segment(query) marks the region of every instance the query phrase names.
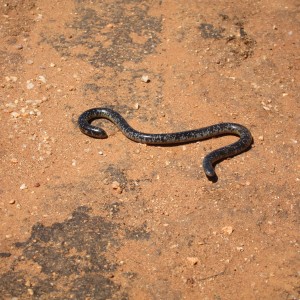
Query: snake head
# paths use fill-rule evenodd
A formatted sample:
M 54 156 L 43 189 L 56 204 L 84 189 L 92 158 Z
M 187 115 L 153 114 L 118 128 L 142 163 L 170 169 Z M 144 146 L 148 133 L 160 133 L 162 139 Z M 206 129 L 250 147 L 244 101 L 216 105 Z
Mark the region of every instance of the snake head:
M 80 130 L 85 134 L 91 137 L 100 139 L 104 139 L 108 137 L 106 132 L 101 128 L 90 124 L 87 125 L 83 127 L 80 126 Z
M 203 168 L 205 173 L 208 178 L 212 179 L 216 177 L 216 175 L 215 171 L 213 167 L 213 162 L 211 160 L 209 155 L 205 157 L 203 161 Z

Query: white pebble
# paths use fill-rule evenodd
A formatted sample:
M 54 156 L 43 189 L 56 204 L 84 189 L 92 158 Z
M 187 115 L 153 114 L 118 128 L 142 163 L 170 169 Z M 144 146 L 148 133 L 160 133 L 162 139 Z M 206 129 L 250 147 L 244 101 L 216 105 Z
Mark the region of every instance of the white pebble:
M 29 90 L 34 88 L 34 85 L 29 79 L 26 84 L 27 89 L 29 89 Z
M 6 81 L 7 81 L 10 82 L 8 81 L 16 82 L 18 78 L 15 76 L 7 76 L 5 77 Z
M 21 190 L 27 189 L 27 187 L 25 183 L 23 183 L 20 187 Z
M 42 82 L 42 83 L 46 83 L 47 81 L 45 77 L 46 76 L 41 75 L 39 77 L 38 75 L 38 80 Z
M 18 160 L 16 158 L 12 158 L 11 161 L 13 163 L 18 163 Z
M 147 75 L 143 75 L 141 78 L 142 81 L 146 83 L 150 82 L 149 76 Z
M 231 235 L 233 231 L 233 227 L 231 226 L 226 226 L 222 228 L 222 232 L 225 234 Z
M 113 181 L 111 185 L 113 189 L 118 189 L 120 187 L 120 183 L 116 181 Z
M 11 112 L 11 116 L 14 118 L 17 118 L 21 115 L 17 112 Z
M 42 75 L 40 75 L 40 77 L 39 75 L 37 79 L 43 83 L 46 83 L 47 82 L 46 78 Z
M 199 261 L 200 260 L 196 257 L 187 257 L 187 261 L 192 265 L 196 265 Z
M 35 20 L 38 21 L 42 19 L 43 17 L 43 15 L 42 14 L 38 14 Z

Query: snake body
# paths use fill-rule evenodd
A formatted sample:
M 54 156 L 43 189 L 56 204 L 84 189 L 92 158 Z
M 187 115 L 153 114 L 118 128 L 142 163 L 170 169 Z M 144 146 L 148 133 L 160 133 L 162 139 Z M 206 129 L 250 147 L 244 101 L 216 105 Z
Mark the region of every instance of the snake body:
M 182 144 L 190 142 L 199 141 L 218 136 L 227 135 L 233 135 L 241 137 L 238 141 L 213 151 L 204 157 L 203 168 L 206 175 L 210 178 L 216 177 L 216 174 L 213 165 L 217 162 L 226 158 L 234 156 L 246 150 L 252 144 L 252 136 L 249 130 L 245 127 L 239 124 L 233 123 L 221 123 L 198 129 L 172 133 L 155 134 L 145 133 L 133 129 L 119 113 L 109 108 L 94 108 L 88 110 L 81 114 L 78 120 L 79 127 L 82 132 L 87 135 L 96 138 L 107 138 L 106 132 L 101 128 L 91 125 L 91 122 L 96 119 L 106 119 L 115 124 L 126 137 L 136 142 L 145 144 L 154 145 Z

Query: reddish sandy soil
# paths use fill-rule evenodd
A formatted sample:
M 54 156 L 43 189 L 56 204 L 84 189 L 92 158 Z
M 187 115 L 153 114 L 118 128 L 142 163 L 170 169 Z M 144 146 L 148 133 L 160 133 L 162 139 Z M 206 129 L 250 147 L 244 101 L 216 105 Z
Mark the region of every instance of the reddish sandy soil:
M 0 188 L 0 299 L 146 299 L 299 299 L 299 207 L 300 161 L 299 157 L 300 121 L 299 97 L 300 63 L 300 3 L 296 0 L 213 1 L 181 0 L 101 0 L 88 1 L 2 0 L 0 10 L 0 68 L 1 183 Z M 78 116 L 87 109 L 102 106 L 112 107 L 123 115 L 133 127 L 144 132 L 161 133 L 193 129 L 221 122 L 235 122 L 249 127 L 255 141 L 248 151 L 217 164 L 218 182 L 207 180 L 201 166 L 203 157 L 212 150 L 235 141 L 237 137 L 227 136 L 185 145 L 165 147 L 143 145 L 130 141 L 110 122 L 97 120 L 93 124 L 103 125 L 109 136 L 106 140 L 93 139 L 81 133 L 77 124 Z M 143 75 L 149 76 L 150 82 L 141 81 Z

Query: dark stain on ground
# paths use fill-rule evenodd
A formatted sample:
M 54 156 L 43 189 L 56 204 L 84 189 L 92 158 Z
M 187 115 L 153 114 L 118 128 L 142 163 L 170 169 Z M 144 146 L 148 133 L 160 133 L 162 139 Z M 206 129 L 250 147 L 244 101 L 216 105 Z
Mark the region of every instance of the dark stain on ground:
M 79 58 L 88 62 L 97 68 L 108 66 L 113 68 L 122 69 L 123 62 L 127 61 L 140 62 L 145 56 L 154 52 L 156 47 L 159 42 L 158 34 L 161 30 L 161 18 L 148 15 L 149 7 L 146 1 L 121 0 L 112 2 L 110 1 L 94 1 L 93 9 L 89 7 L 84 1 L 77 0 L 77 15 L 73 22 L 67 25 L 69 29 L 74 30 L 74 33 L 68 36 L 63 35 L 55 36 L 49 38 L 43 37 L 43 41 L 51 44 L 62 56 L 70 56 Z M 86 50 L 73 55 L 71 48 L 75 49 L 77 45 Z
M 229 64 L 233 67 L 234 66 L 238 66 L 244 60 L 253 55 L 256 42 L 245 30 L 245 25 L 243 20 L 235 16 L 230 17 L 230 16 L 220 13 L 219 15 L 221 22 L 217 18 L 213 21 L 220 25 L 219 26 L 204 22 L 199 25 L 199 29 L 201 34 L 201 37 L 205 39 L 211 39 L 218 43 L 218 53 L 216 56 L 216 60 L 218 64 L 224 65 Z
M 120 211 L 120 207 L 124 206 L 123 205 L 122 203 L 118 202 L 112 202 L 114 203 L 107 204 L 103 207 L 113 216 L 116 216 L 119 212 Z
M 11 255 L 11 253 L 7 252 L 1 252 L 0 254 L 0 258 L 4 258 L 12 256 Z
M 106 175 L 110 178 L 109 179 L 110 182 L 117 181 L 123 189 L 127 186 L 128 182 L 126 174 L 125 175 L 124 171 L 113 165 L 109 165 L 105 171 Z
M 107 180 L 107 183 L 111 183 L 115 181 L 119 183 L 122 190 L 129 191 L 134 191 L 136 192 L 140 190 L 139 184 L 141 180 L 136 180 L 128 179 L 126 174 L 126 170 L 122 170 L 116 166 L 111 164 L 103 171 Z M 151 180 L 148 179 L 144 179 L 143 181 L 147 182 Z
M 22 57 L 19 53 L 13 53 L 10 51 L 4 51 L 0 50 L 0 65 L 2 66 L 6 66 L 6 69 L 10 71 L 16 71 L 18 65 L 19 65 L 23 58 Z
M 30 294 L 35 299 L 47 295 L 48 299 L 85 299 L 89 298 L 96 299 L 128 299 L 127 295 L 120 285 L 112 280 L 111 274 L 118 269 L 118 263 L 111 261 L 111 257 L 122 245 L 126 241 L 119 237 L 119 232 L 123 230 L 125 239 L 142 240 L 151 239 L 145 223 L 140 227 L 127 229 L 115 222 L 105 220 L 102 216 L 90 216 L 90 208 L 83 206 L 76 209 L 70 218 L 61 223 L 56 223 L 48 227 L 39 223 L 33 226 L 30 238 L 24 242 L 15 243 L 16 248 L 22 249 L 22 255 L 16 258 L 9 271 L 3 274 L 0 279 L 0 295 L 7 297 L 19 297 Z M 37 268 L 40 273 L 39 277 L 30 274 L 30 268 L 25 274 L 24 266 L 32 265 L 36 274 Z M 115 216 L 119 211 L 119 204 L 115 203 L 107 206 L 108 211 L 111 207 Z M 106 257 L 109 251 L 110 260 Z
M 206 38 L 221 39 L 223 37 L 221 33 L 225 30 L 223 29 L 216 29 L 212 24 L 202 23 L 199 28 L 200 28 L 201 33 L 202 37 L 208 39 Z
M 147 232 L 147 227 L 145 222 L 141 227 L 132 229 L 133 230 L 125 229 L 126 234 L 126 238 L 128 239 L 137 240 L 149 240 L 150 236 L 150 234 L 151 233 Z

